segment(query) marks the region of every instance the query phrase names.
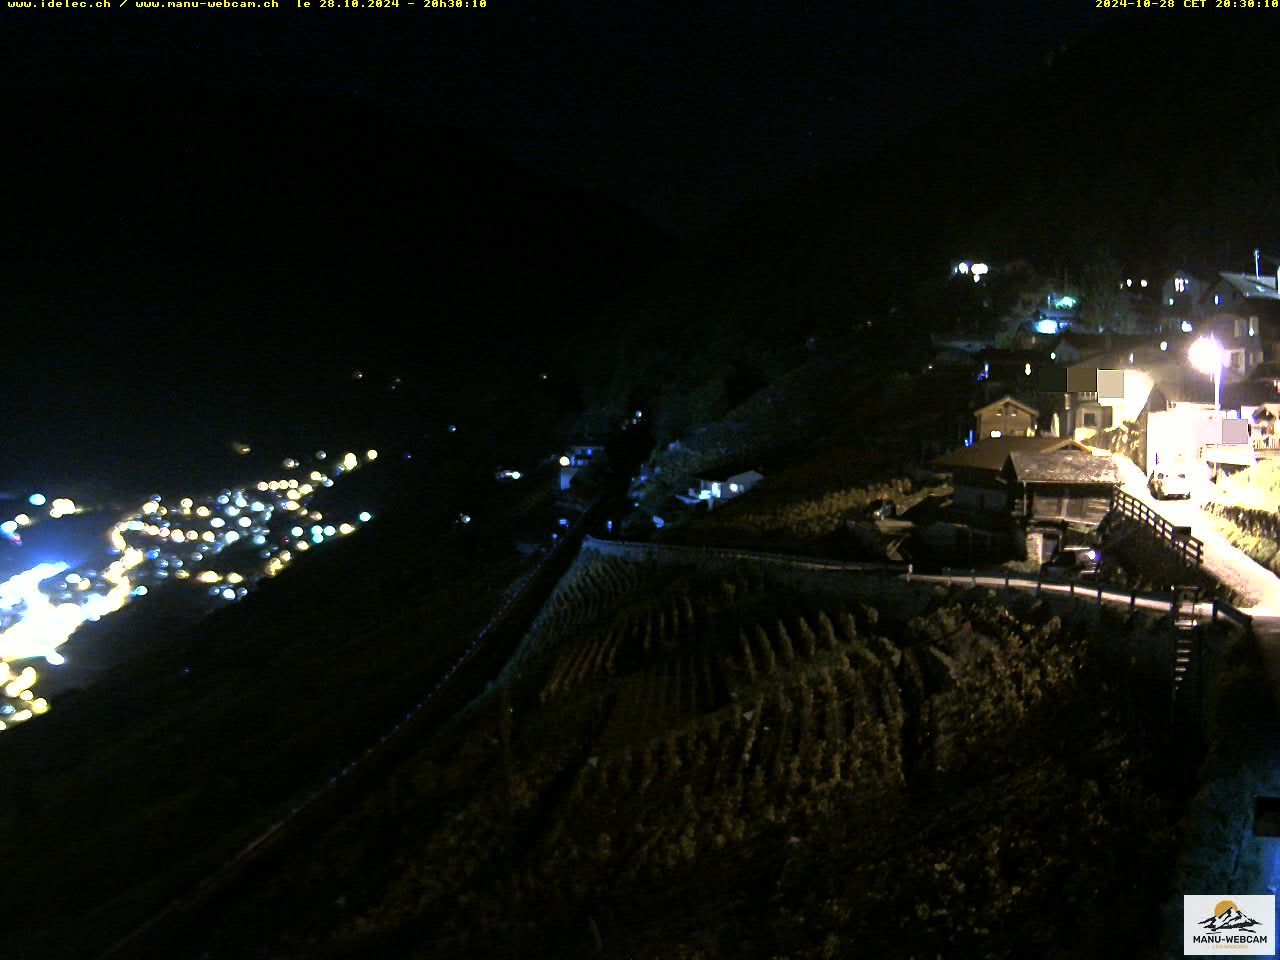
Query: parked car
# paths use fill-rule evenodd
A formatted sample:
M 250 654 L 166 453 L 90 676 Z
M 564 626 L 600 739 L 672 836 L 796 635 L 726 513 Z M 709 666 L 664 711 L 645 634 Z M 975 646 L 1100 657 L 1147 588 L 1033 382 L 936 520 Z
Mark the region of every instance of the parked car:
M 897 515 L 896 503 L 889 499 L 877 499 L 868 504 L 865 510 L 865 518 L 869 520 L 877 520 L 894 519 Z
M 1182 469 L 1158 469 L 1151 474 L 1148 482 L 1149 490 L 1156 499 L 1162 500 L 1177 497 L 1191 499 L 1191 486 L 1189 477 L 1186 471 Z
M 1041 574 L 1063 577 L 1092 577 L 1097 575 L 1101 562 L 1101 553 L 1096 548 L 1085 546 L 1061 546 L 1051 559 L 1041 565 Z

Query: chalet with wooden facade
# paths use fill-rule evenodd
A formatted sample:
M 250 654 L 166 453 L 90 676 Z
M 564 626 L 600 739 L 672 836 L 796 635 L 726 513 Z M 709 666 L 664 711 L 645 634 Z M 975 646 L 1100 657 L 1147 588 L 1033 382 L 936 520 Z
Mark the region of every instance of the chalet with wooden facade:
M 1072 439 L 1052 437 L 1005 437 L 982 440 L 968 447 L 959 448 L 937 459 L 934 464 L 937 468 L 950 472 L 953 479 L 953 501 L 956 508 L 974 513 L 992 513 L 1008 515 L 1013 507 L 1013 497 L 1004 469 L 1010 455 L 1015 452 L 1032 453 L 1051 453 L 1066 450 L 1073 450 L 1087 453 L 1087 448 Z
M 940 457 L 934 466 L 951 472 L 953 480 L 953 505 L 960 515 L 969 514 L 978 525 L 988 529 L 994 519 L 1002 523 L 1028 559 L 1046 560 L 1071 530 L 1082 532 L 1095 529 L 1109 511 L 1119 478 L 1114 463 L 1107 457 L 1093 455 L 1085 446 L 1068 438 L 1042 437 L 1004 437 L 983 441 Z
M 1000 399 L 977 409 L 974 413 L 976 420 L 976 437 L 983 440 L 991 438 L 1035 436 L 1039 413 L 1035 408 L 1005 393 Z

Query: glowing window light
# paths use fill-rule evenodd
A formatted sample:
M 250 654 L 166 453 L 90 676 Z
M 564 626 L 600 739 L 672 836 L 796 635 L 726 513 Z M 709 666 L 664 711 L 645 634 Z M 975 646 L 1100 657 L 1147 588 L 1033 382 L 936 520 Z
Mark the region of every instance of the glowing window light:
M 28 502 L 30 505 L 39 507 L 45 505 L 46 501 L 46 497 L 40 493 L 33 493 L 28 498 Z
M 155 514 L 159 506 L 157 502 L 149 500 L 142 505 L 141 513 L 146 514 Z
M 338 529 L 341 534 L 346 535 L 352 533 L 356 529 L 351 523 L 342 523 Z
M 361 512 L 358 516 L 359 521 L 362 523 L 367 523 L 372 519 L 372 515 L 367 511 L 365 512 Z
M 326 451 L 322 450 L 318 450 L 315 454 L 315 459 L 320 460 L 324 460 L 328 457 Z
M 372 461 L 376 460 L 378 456 L 378 451 L 375 449 L 369 449 L 366 453 L 367 460 Z
M 222 528 L 225 524 L 225 520 L 220 517 L 215 517 L 210 520 L 210 526 L 216 528 Z
M 240 537 L 239 533 L 234 530 L 230 530 L 226 533 L 225 538 L 228 543 L 233 543 L 238 541 Z
M 326 525 L 323 530 L 325 537 L 331 537 L 335 536 L 336 532 L 336 528 L 331 525 Z
M 211 531 L 205 531 L 201 536 L 201 538 L 204 542 L 211 543 L 215 542 L 215 534 Z
M 1183 333 L 1191 333 L 1193 328 L 1192 329 L 1192 324 L 1188 321 L 1185 320 L 1181 322 L 1181 329 Z
M 252 519 L 247 516 L 239 518 L 238 522 L 239 526 L 243 528 L 249 528 L 252 524 Z

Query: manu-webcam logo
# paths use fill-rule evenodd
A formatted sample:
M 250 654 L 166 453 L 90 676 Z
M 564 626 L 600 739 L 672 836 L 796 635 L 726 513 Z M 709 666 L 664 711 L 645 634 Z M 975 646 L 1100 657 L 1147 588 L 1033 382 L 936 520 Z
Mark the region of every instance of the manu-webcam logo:
M 1274 956 L 1276 947 L 1275 926 L 1275 895 L 1186 895 L 1184 899 L 1184 954 L 1189 956 L 1240 955 L 1255 955 Z

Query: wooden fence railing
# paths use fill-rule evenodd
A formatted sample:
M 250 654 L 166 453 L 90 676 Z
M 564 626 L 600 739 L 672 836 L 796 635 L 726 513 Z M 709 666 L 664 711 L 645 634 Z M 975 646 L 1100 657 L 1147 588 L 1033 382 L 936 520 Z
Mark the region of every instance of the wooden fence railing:
M 1177 553 L 1184 563 L 1200 566 L 1203 555 L 1203 542 L 1185 530 L 1174 525 L 1144 502 L 1120 488 L 1116 488 L 1113 499 L 1113 510 L 1123 516 L 1147 527 L 1159 540 Z

